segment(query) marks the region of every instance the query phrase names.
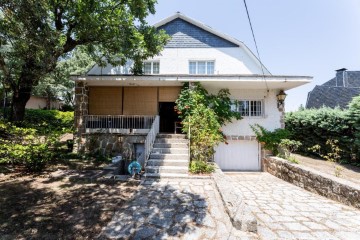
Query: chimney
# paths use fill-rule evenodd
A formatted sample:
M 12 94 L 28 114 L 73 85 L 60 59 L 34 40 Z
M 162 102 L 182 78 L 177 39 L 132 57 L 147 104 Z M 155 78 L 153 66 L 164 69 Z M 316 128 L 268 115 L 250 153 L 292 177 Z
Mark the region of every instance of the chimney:
M 336 86 L 339 87 L 345 87 L 346 83 L 346 71 L 347 69 L 346 68 L 342 68 L 337 70 L 336 71 Z

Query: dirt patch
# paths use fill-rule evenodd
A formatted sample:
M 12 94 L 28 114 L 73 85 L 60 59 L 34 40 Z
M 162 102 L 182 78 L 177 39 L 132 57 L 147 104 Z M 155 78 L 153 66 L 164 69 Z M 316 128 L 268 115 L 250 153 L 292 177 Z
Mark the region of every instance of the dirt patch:
M 138 188 L 138 182 L 117 182 L 112 180 L 101 182 L 93 182 L 79 178 L 74 177 L 77 173 L 60 170 L 49 174 L 35 176 L 33 175 L 5 174 L 0 175 L 0 233 L 1 239 L 92 239 L 97 237 L 101 231 L 102 227 L 110 221 L 114 213 L 127 201 L 131 198 Z
M 334 164 L 328 161 L 302 156 L 297 154 L 293 154 L 295 157 L 299 162 L 299 164 L 305 166 L 310 167 L 318 171 L 335 176 L 335 171 Z M 341 172 L 340 178 L 348 180 L 357 184 L 360 184 L 360 167 L 358 167 L 348 164 L 342 164 L 343 169 Z

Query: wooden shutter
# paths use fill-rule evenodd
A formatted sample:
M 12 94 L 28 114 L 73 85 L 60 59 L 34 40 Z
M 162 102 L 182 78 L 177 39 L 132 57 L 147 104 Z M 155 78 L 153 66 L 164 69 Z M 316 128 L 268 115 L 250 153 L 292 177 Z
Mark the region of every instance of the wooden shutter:
M 122 115 L 122 87 L 89 87 L 89 115 Z
M 124 87 L 124 106 L 123 115 L 157 115 L 158 102 L 157 99 L 157 87 Z

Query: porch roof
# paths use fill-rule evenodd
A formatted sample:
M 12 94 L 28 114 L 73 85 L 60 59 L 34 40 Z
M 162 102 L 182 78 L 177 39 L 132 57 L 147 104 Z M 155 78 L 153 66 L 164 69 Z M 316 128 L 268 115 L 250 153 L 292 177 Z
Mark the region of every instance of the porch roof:
M 200 82 L 204 87 L 215 88 L 244 89 L 279 89 L 288 90 L 305 84 L 311 82 L 313 77 L 307 76 L 296 76 L 274 75 L 244 74 L 236 75 L 231 74 L 223 75 L 192 75 L 186 74 L 182 75 L 176 74 L 173 75 L 169 74 L 164 75 L 142 75 L 138 76 L 132 75 L 97 75 L 75 76 L 71 77 L 76 81 L 86 81 L 89 86 L 182 86 L 183 83 L 188 82 Z

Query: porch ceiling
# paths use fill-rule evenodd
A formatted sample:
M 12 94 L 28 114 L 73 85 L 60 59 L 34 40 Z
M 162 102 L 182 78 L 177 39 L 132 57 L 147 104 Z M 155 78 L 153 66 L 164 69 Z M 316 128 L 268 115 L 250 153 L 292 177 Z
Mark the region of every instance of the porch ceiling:
M 311 82 L 312 77 L 306 76 L 292 76 L 270 75 L 263 76 L 261 75 L 160 75 L 144 76 L 124 75 L 114 76 L 73 76 L 74 81 L 86 81 L 89 86 L 181 86 L 185 82 L 200 82 L 205 88 L 218 88 L 241 89 L 279 89 L 288 90 L 305 84 Z

